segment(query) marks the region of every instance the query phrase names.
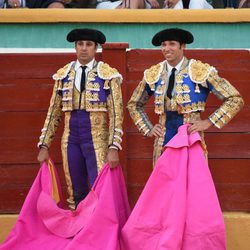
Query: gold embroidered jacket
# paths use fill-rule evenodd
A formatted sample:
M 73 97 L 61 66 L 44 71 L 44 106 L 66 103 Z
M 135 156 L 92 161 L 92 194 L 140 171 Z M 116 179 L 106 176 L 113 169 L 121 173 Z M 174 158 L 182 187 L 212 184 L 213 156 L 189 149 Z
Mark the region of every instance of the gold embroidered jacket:
M 166 95 L 166 91 L 167 67 L 166 60 L 144 71 L 144 77 L 135 90 L 127 106 L 133 120 L 138 129 L 145 135 L 149 133 L 153 126 L 145 112 L 144 107 L 150 97 L 154 94 L 154 107 L 155 113 L 159 115 L 159 121 L 165 128 L 165 122 L 166 118 L 165 111 L 176 111 L 180 114 L 183 114 L 184 123 L 188 123 L 200 113 L 205 110 L 206 100 L 208 96 L 209 92 L 213 92 L 218 98 L 224 101 L 222 105 L 213 113 L 209 117 L 209 119 L 216 127 L 221 128 L 231 120 L 239 111 L 243 106 L 243 99 L 239 93 L 227 80 L 220 77 L 217 72 L 216 69 L 208 64 L 193 59 L 189 60 L 184 57 L 184 61 L 179 72 L 176 76 L 176 83 L 173 97 L 170 100 Z M 154 155 L 154 161 L 158 158 L 161 152 L 164 136 L 155 140 Z
M 101 61 L 100 60 L 88 74 L 86 82 L 85 90 L 82 95 L 79 92 L 74 85 L 75 75 L 76 73 L 74 69 L 75 62 L 72 62 L 60 69 L 53 76 L 55 83 L 46 119 L 38 145 L 39 147 L 43 145 L 44 146 L 49 147 L 53 139 L 62 116 L 62 112 L 69 112 L 78 109 L 85 110 L 92 113 L 99 112 L 107 113 L 109 118 L 109 136 L 108 145 L 118 147 L 116 148 L 121 149 L 122 135 L 123 109 L 121 87 L 122 77 L 116 69 L 112 68 L 107 64 Z

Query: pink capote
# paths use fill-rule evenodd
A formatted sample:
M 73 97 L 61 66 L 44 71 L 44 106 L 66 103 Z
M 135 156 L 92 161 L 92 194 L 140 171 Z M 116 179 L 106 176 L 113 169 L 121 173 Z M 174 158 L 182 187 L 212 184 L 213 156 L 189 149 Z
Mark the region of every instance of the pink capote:
M 204 154 L 200 145 L 200 137 L 198 133 L 190 134 L 187 133 L 188 125 L 184 125 L 179 128 L 178 133 L 166 146 L 167 147 L 157 162 L 155 167 L 138 201 L 122 231 L 122 250 L 129 250 L 226 250 L 225 228 L 222 214 L 213 182 Z
M 62 209 L 56 204 L 55 200 L 59 201 L 60 195 L 60 187 L 54 166 L 48 165 L 44 163 L 41 168 L 30 190 L 22 208 L 17 221 L 14 227 L 5 242 L 0 246 L 0 250 L 74 250 L 78 249 L 85 250 L 120 250 L 119 238 L 121 229 L 129 216 L 130 210 L 128 203 L 126 189 L 121 166 L 112 169 L 106 164 L 98 176 L 94 184 L 93 189 L 89 194 L 78 206 L 76 211 L 71 211 Z

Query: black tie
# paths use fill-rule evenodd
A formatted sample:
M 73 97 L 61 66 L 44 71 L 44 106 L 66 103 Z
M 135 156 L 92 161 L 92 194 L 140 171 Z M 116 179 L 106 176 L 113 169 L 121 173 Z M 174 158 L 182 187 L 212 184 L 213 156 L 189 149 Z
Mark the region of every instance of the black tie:
M 175 74 L 176 68 L 173 68 L 171 72 L 170 78 L 169 79 L 169 83 L 167 91 L 167 95 L 171 100 L 172 96 L 172 93 L 175 81 Z
M 81 66 L 82 70 L 81 79 L 81 91 L 82 93 L 85 89 L 85 85 L 86 79 L 85 71 L 87 67 L 88 66 Z

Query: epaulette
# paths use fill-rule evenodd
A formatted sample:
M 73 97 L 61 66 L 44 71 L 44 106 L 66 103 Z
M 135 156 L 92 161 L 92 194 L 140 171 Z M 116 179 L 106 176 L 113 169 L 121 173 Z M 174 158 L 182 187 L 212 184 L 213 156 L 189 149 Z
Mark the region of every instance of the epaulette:
M 215 68 L 206 63 L 204 63 L 198 60 L 191 59 L 188 68 L 188 70 L 190 78 L 194 83 L 201 84 L 205 82 L 208 78 L 211 71 L 216 71 Z
M 148 85 L 152 85 L 156 83 L 159 79 L 163 69 L 163 66 L 164 62 L 162 62 L 152 66 L 150 68 L 144 71 L 144 78 L 146 82 Z
M 66 65 L 62 68 L 61 68 L 51 77 L 55 80 L 60 80 L 64 79 L 67 75 L 71 68 L 73 63 L 75 63 L 73 60 L 72 62 Z
M 101 61 L 99 61 L 97 67 L 97 73 L 100 78 L 104 80 L 110 80 L 114 78 L 120 78 L 120 82 L 122 82 L 122 78 L 123 79 L 121 74 L 119 73 L 117 69 L 110 67 L 108 64 Z

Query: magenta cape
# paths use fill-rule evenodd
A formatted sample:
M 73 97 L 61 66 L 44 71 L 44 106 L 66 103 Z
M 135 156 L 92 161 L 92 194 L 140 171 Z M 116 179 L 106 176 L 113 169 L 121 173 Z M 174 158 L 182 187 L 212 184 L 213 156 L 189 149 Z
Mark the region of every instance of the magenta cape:
M 179 128 L 178 133 L 167 145 L 167 148 L 157 162 L 155 167 L 138 201 L 122 231 L 122 249 L 127 250 L 226 250 L 225 228 L 222 214 L 213 182 L 204 154 L 200 145 L 200 135 L 196 133 L 189 135 L 187 132 L 188 125 L 184 125 Z
M 0 250 L 74 250 L 78 249 L 89 250 L 120 250 L 119 238 L 121 229 L 125 223 L 129 215 L 130 211 L 127 198 L 126 188 L 121 167 L 110 169 L 107 164 L 104 167 L 97 178 L 92 190 L 89 194 L 78 206 L 77 210 L 73 212 L 68 210 L 61 209 L 57 204 L 60 199 L 60 187 L 54 166 L 50 163 L 48 165 L 44 163 L 41 168 L 30 190 L 22 208 L 17 221 L 14 227 L 5 242 L 0 246 Z

